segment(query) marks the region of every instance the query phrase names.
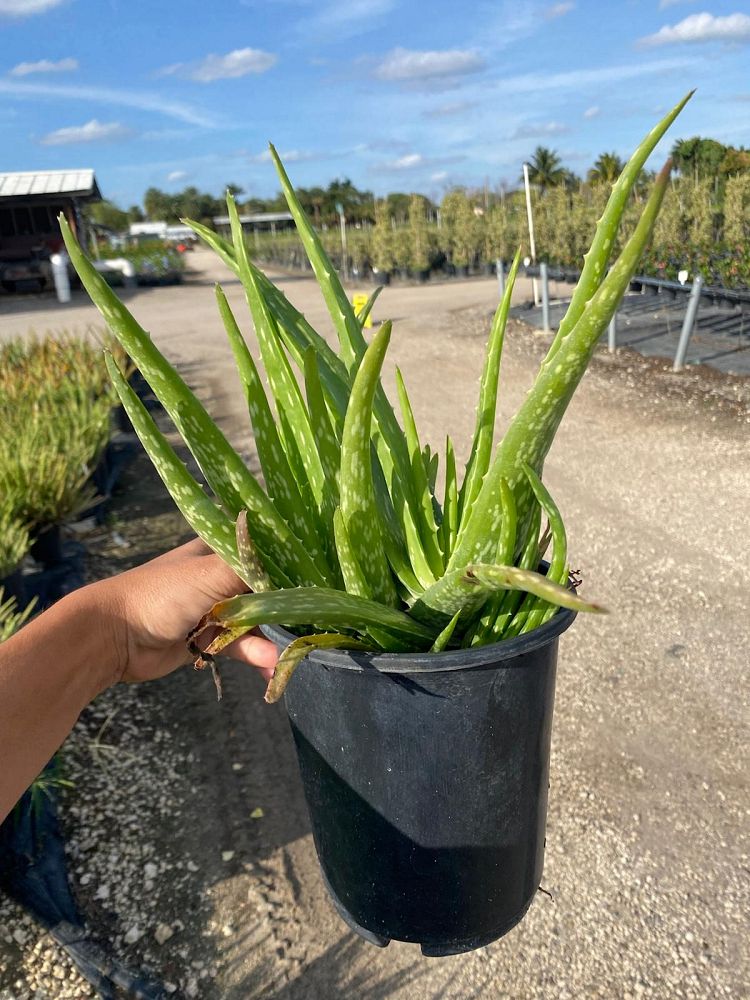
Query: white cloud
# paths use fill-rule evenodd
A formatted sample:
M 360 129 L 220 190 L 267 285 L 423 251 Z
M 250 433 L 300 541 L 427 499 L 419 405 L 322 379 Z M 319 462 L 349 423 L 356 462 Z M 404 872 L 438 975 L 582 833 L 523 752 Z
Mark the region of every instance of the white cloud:
M 546 8 L 543 13 L 546 19 L 554 19 L 563 16 L 573 10 L 576 5 L 572 0 L 567 0 L 567 2 L 562 2 L 556 3 Z
M 438 118 L 451 117 L 463 114 L 476 106 L 475 102 L 467 101 L 457 101 L 444 104 L 424 111 L 423 116 L 427 118 Z
M 665 9 L 669 7 L 678 5 L 682 3 L 692 3 L 697 1 L 695 0 L 660 0 L 659 7 L 660 10 Z
M 423 156 L 418 153 L 409 153 L 397 159 L 381 165 L 386 169 L 398 171 L 403 170 L 409 170 L 423 165 L 425 161 Z
M 258 49 L 245 48 L 232 51 L 224 55 L 210 54 L 196 63 L 176 63 L 163 68 L 158 75 L 178 75 L 196 81 L 206 83 L 222 79 L 234 79 L 250 74 L 258 74 L 266 72 L 277 62 L 277 55 Z
M 716 41 L 730 42 L 750 42 L 750 15 L 739 13 L 722 16 L 715 16 L 706 12 L 691 15 L 674 25 L 666 25 L 654 34 L 641 38 L 638 43 L 646 48 L 668 44 L 701 43 Z
M 447 171 L 437 171 L 430 176 L 430 180 L 435 183 L 440 183 L 446 180 L 449 176 Z
M 416 51 L 396 48 L 381 60 L 375 71 L 375 75 L 381 79 L 391 81 L 408 81 L 452 77 L 474 73 L 484 68 L 485 64 L 484 59 L 474 50 Z
M 102 123 L 94 118 L 84 125 L 64 127 L 49 133 L 40 140 L 43 145 L 65 145 L 115 140 L 124 138 L 131 134 L 130 130 L 118 122 Z
M 211 117 L 185 103 L 168 99 L 161 95 L 145 92 L 122 90 L 91 86 L 72 86 L 68 85 L 5 80 L 0 79 L 0 93 L 22 98 L 49 99 L 56 102 L 81 101 L 133 108 L 140 110 L 158 113 L 191 125 L 212 128 L 217 124 L 215 115 Z
M 174 170 L 168 174 L 167 179 L 168 182 L 176 182 L 185 179 L 188 175 L 186 171 L 182 170 Z
M 584 111 L 583 116 L 586 119 L 592 119 L 599 116 L 601 110 L 599 106 L 594 105 L 588 108 Z
M 79 64 L 76 59 L 68 57 L 55 62 L 47 59 L 43 59 L 35 62 L 21 62 L 11 69 L 9 75 L 17 77 L 27 76 L 33 74 L 46 73 L 70 72 L 79 69 Z
M 320 155 L 312 151 L 292 149 L 293 150 L 283 151 L 278 154 L 283 163 L 303 162 L 318 159 Z M 250 163 L 266 163 L 271 162 L 271 157 L 270 150 L 266 149 L 260 153 L 249 156 Z
M 377 170 L 398 172 L 414 170 L 421 168 L 432 168 L 447 164 L 457 163 L 465 159 L 465 155 L 461 154 L 434 157 L 415 152 L 410 152 L 393 160 L 382 162 L 376 165 Z
M 569 132 L 570 128 L 563 123 L 554 121 L 543 123 L 530 123 L 518 126 L 509 138 L 514 139 L 547 137 L 565 134 Z
M 312 37 L 329 39 L 332 34 L 339 41 L 371 29 L 373 21 L 380 19 L 394 8 L 396 0 L 328 0 L 319 4 L 304 4 L 314 9 L 314 13 L 301 19 L 295 26 L 296 32 L 307 40 Z
M 23 17 L 36 14 L 40 14 L 61 4 L 66 0 L 0 0 L 0 15 L 12 17 Z
M 685 56 L 680 58 L 663 59 L 645 63 L 635 63 L 588 69 L 573 70 L 547 74 L 541 73 L 528 73 L 499 79 L 493 86 L 506 95 L 527 94 L 544 94 L 558 90 L 573 90 L 590 89 L 601 84 L 619 82 L 648 75 L 659 74 L 694 67 L 693 61 Z

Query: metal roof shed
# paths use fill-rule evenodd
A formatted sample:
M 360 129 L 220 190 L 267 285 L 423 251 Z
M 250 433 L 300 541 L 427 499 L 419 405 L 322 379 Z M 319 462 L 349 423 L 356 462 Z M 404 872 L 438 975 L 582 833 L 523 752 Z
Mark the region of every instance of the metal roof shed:
M 86 240 L 81 209 L 84 203 L 102 200 L 93 169 L 72 170 L 0 172 L 0 279 L 5 288 L 13 288 L 16 282 L 28 279 L 40 279 L 43 271 L 42 263 L 63 245 L 57 217 L 62 212 L 73 230 L 84 245 Z

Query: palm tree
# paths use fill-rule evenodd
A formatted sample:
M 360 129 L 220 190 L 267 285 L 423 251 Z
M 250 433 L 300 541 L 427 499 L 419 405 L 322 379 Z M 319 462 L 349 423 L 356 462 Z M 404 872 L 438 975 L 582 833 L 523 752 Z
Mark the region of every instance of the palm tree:
M 559 157 L 555 151 L 539 146 L 535 150 L 529 162 L 529 180 L 542 190 L 558 185 L 564 182 L 566 174 Z
M 588 179 L 590 183 L 613 183 L 617 180 L 625 165 L 623 160 L 615 153 L 604 153 L 599 156 L 594 165 L 588 172 Z

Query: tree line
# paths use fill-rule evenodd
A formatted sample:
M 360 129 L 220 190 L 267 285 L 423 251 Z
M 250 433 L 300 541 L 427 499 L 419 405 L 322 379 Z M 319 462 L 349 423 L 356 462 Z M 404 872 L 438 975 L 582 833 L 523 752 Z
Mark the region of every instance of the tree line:
M 338 211 L 340 206 L 348 222 L 357 225 L 376 222 L 377 215 L 389 217 L 396 226 L 408 222 L 412 194 L 394 191 L 382 199 L 376 199 L 371 191 L 358 189 L 349 178 L 336 178 L 325 187 L 296 188 L 304 209 L 317 226 L 330 226 L 338 221 Z M 143 204 L 123 209 L 108 200 L 90 206 L 87 213 L 93 221 L 115 232 L 125 231 L 130 223 L 148 220 L 175 223 L 181 218 L 192 218 L 210 226 L 213 218 L 226 212 L 224 196 L 216 197 L 191 185 L 179 192 L 171 193 L 152 186 L 144 193 Z M 672 150 L 672 156 L 678 175 L 696 181 L 711 181 L 718 193 L 729 177 L 750 172 L 750 152 L 742 147 L 733 147 L 709 138 L 694 137 L 677 141 Z M 586 186 L 610 185 L 616 180 L 624 166 L 624 161 L 614 152 L 602 152 L 583 178 L 567 168 L 556 151 L 539 145 L 528 160 L 530 182 L 540 195 L 553 189 L 578 190 Z M 286 203 L 281 191 L 268 200 L 247 195 L 241 186 L 231 183 L 224 188 L 234 194 L 243 213 L 275 212 L 286 211 Z M 469 189 L 463 191 L 476 206 L 488 210 L 510 193 L 503 190 Z M 428 198 L 423 199 L 428 216 L 436 216 L 439 207 Z M 646 170 L 639 181 L 639 191 L 645 190 L 654 178 Z

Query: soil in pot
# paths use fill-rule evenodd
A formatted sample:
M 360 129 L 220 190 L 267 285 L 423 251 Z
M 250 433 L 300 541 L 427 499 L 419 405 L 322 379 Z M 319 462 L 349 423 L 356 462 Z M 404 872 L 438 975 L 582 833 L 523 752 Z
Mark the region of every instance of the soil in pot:
M 549 622 L 529 635 L 493 646 L 440 654 L 370 656 L 337 651 L 315 652 L 297 668 L 285 695 L 321 869 L 338 911 L 351 928 L 371 942 L 383 946 L 393 939 L 421 944 L 424 955 L 448 955 L 482 947 L 506 933 L 522 918 L 534 897 L 542 876 L 552 715 L 558 635 L 574 620 L 572 612 L 560 612 Z M 275 627 L 264 632 L 283 647 L 293 636 Z

